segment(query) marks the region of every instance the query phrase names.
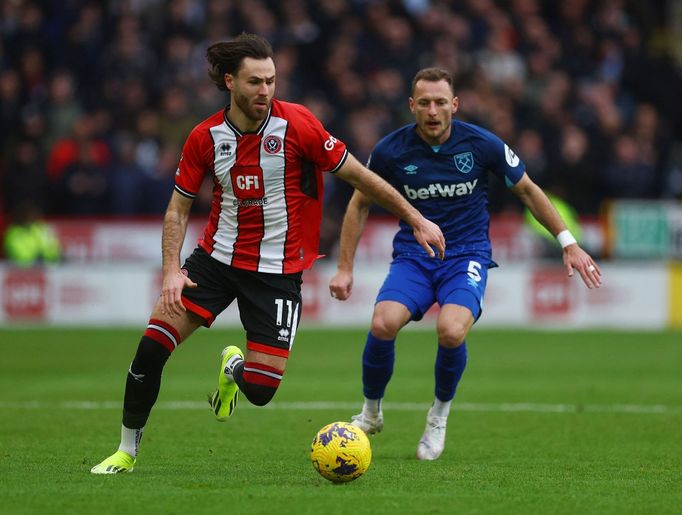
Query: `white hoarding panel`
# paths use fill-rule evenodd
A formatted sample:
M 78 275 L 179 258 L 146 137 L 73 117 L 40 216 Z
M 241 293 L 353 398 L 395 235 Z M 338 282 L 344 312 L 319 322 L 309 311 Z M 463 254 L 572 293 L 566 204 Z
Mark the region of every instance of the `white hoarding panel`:
M 604 283 L 600 289 L 588 290 L 577 275 L 569 279 L 562 266 L 544 264 L 508 265 L 490 271 L 482 318 L 478 323 L 481 327 L 628 328 L 663 328 L 669 324 L 669 270 L 666 264 L 649 262 L 624 265 L 603 265 Z M 157 266 L 124 264 L 112 265 L 81 264 L 28 269 L 0 266 L 0 323 L 28 325 L 40 324 L 72 326 L 87 325 L 145 325 L 160 291 L 161 277 Z M 304 272 L 303 295 L 304 305 L 302 323 L 314 325 L 369 327 L 375 297 L 387 271 L 389 265 L 359 264 L 355 273 L 353 293 L 349 300 L 341 302 L 330 297 L 328 283 L 337 268 L 331 263 L 321 262 L 313 270 Z M 240 326 L 236 303 L 216 320 L 215 326 Z M 434 306 L 420 323 L 411 326 L 432 326 L 439 310 Z

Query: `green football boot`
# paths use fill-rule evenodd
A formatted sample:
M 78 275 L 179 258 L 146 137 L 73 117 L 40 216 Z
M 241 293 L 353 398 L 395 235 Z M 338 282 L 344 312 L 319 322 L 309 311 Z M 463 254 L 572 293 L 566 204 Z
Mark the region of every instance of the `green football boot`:
M 234 380 L 232 373 L 235 365 L 244 359 L 242 351 L 237 346 L 228 346 L 221 352 L 221 363 L 218 382 L 218 388 L 213 394 L 209 395 L 209 403 L 218 421 L 225 421 L 231 416 L 237 404 L 239 390 L 238 386 Z
M 118 451 L 91 469 L 91 474 L 116 474 L 133 472 L 136 459 L 124 451 L 118 450 Z

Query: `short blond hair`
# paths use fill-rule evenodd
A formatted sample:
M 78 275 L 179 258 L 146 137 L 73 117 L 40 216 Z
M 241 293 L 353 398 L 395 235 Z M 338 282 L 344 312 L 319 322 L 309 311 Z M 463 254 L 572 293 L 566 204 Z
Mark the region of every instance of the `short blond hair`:
M 442 80 L 446 81 L 454 94 L 453 77 L 451 73 L 444 69 L 436 67 L 430 67 L 419 70 L 413 78 L 411 89 L 411 94 L 414 95 L 415 88 L 418 81 L 422 80 L 432 82 L 438 82 Z

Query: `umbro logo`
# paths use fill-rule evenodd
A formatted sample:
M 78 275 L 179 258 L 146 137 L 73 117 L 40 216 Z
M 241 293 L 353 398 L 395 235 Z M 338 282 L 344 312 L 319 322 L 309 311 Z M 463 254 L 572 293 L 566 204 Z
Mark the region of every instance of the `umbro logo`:
M 413 175 L 411 174 L 416 174 L 418 167 L 412 164 L 409 165 L 405 167 L 404 168 L 407 174 Z

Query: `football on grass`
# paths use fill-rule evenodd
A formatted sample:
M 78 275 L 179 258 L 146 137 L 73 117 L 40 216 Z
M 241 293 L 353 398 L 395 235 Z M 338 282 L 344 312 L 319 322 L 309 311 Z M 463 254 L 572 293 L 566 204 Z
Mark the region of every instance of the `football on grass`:
M 362 430 L 351 424 L 344 422 L 333 422 L 320 429 L 313 439 L 311 446 L 311 460 L 314 467 L 324 478 L 336 483 L 348 482 L 358 478 L 368 469 L 371 461 L 371 447 L 367 436 Z

